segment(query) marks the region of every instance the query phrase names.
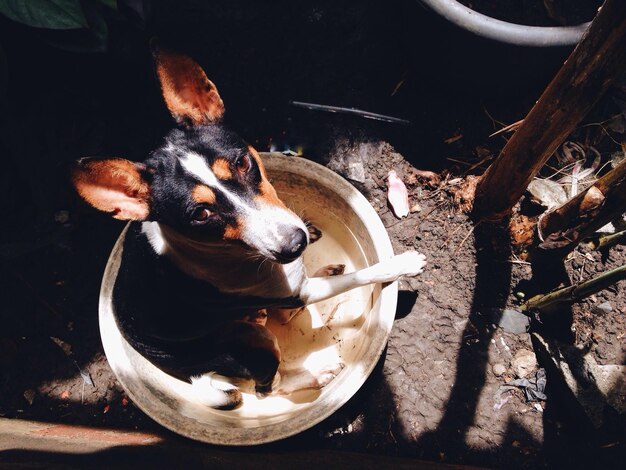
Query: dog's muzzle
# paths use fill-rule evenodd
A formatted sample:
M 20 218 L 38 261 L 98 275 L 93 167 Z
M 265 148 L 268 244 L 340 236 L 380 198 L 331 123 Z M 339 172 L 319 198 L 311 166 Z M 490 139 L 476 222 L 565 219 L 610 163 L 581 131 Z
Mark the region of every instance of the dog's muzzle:
M 272 251 L 273 254 L 278 262 L 283 263 L 288 263 L 298 258 L 302 253 L 306 247 L 308 242 L 306 233 L 302 229 L 298 228 L 295 231 L 285 237 L 284 243 L 279 251 Z

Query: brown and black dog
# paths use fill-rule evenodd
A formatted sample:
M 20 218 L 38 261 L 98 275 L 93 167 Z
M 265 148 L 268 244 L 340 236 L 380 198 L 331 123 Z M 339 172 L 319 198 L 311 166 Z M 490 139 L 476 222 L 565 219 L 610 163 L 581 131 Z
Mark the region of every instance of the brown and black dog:
M 122 260 L 115 283 L 113 301 L 117 323 L 125 338 L 145 357 L 167 372 L 192 383 L 195 396 L 204 404 L 217 408 L 234 408 L 242 402 L 241 393 L 230 378 L 254 379 L 257 394 L 286 393 L 301 388 L 322 387 L 341 370 L 341 364 L 332 364 L 315 376 L 305 371 L 285 373 L 279 385 L 281 354 L 275 337 L 264 325 L 262 315 L 266 310 L 288 321 L 290 311 L 366 284 L 394 281 L 403 275 L 418 275 L 426 263 L 423 255 L 410 251 L 354 273 L 343 274 L 341 267 L 329 267 L 327 276 L 307 277 L 301 257 L 311 238 L 306 224 L 284 205 L 269 182 L 261 159 L 256 151 L 221 123 L 225 108 L 215 86 L 192 58 L 161 50 L 155 54 L 158 75 L 165 103 L 179 126 L 167 134 L 162 145 L 151 153 L 143 164 L 121 159 L 81 159 L 72 171 L 73 181 L 78 193 L 90 204 L 118 219 L 131 220 L 123 246 Z

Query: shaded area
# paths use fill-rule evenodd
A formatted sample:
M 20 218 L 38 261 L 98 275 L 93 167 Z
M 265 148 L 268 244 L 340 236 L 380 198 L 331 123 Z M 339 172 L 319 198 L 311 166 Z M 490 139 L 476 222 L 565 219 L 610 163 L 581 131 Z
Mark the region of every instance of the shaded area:
M 491 44 L 455 30 L 427 13 L 414 1 L 375 2 L 315 1 L 304 5 L 283 1 L 260 5 L 254 1 L 208 2 L 197 0 L 156 3 L 145 31 L 118 19 L 111 21 L 109 52 L 104 55 L 78 55 L 57 50 L 28 30 L 0 18 L 0 41 L 9 65 L 9 94 L 0 98 L 0 145 L 7 171 L 0 173 L 0 206 L 9 221 L 0 236 L 2 250 L 2 330 L 0 334 L 0 414 L 10 417 L 148 430 L 162 429 L 126 401 L 103 358 L 97 326 L 97 298 L 103 266 L 121 225 L 89 211 L 76 199 L 66 180 L 67 165 L 85 155 L 124 156 L 141 161 L 171 125 L 154 79 L 147 39 L 155 34 L 161 43 L 194 55 L 215 82 L 226 103 L 228 122 L 260 150 L 303 148 L 307 156 L 326 163 L 344 153 L 363 153 L 372 163 L 366 169 L 379 181 L 359 183 L 389 228 L 396 252 L 415 247 L 430 256 L 425 276 L 408 283 L 411 290 L 401 296 L 387 362 L 379 366 L 356 396 L 327 420 L 301 435 L 259 448 L 227 451 L 185 441 L 200 450 L 183 463 L 228 464 L 235 451 L 252 460 L 272 454 L 289 461 L 289 450 L 320 451 L 320 460 L 340 449 L 373 454 L 501 466 L 518 457 L 520 466 L 543 462 L 542 445 L 522 416 L 507 422 L 504 431 L 480 449 L 465 442 L 472 430 L 489 371 L 488 348 L 495 333 L 483 309 L 505 306 L 512 275 L 506 233 L 502 228 L 479 224 L 472 239 L 466 216 L 450 213 L 431 191 L 418 185 L 423 212 L 399 222 L 389 214 L 384 198 L 384 174 L 393 166 L 463 172 L 469 167 L 446 158 L 476 163 L 486 156 L 475 147 L 501 145 L 486 138 L 496 125 L 489 116 L 508 123 L 521 118 L 568 51 L 530 51 Z M 93 462 L 141 462 L 140 449 L 121 449 L 82 457 L 16 452 L 2 454 L 8 463 L 21 459 L 81 465 Z M 290 99 L 363 109 L 411 120 L 409 127 L 291 108 Z M 575 425 L 555 437 L 562 410 L 549 404 L 546 420 L 546 447 L 578 446 Z M 83 405 L 78 367 L 90 373 L 97 387 L 86 387 Z M 73 348 L 68 357 L 49 337 L 59 338 Z M 36 393 L 31 406 L 23 394 L 30 389 Z M 161 453 L 156 445 L 147 452 L 156 460 Z M 458 132 L 463 138 L 445 143 Z M 307 466 L 296 458 L 288 463 Z

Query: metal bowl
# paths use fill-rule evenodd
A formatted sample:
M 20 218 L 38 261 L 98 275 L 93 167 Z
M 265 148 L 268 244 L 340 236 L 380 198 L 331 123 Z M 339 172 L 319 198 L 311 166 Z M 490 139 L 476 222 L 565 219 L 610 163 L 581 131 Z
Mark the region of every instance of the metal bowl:
M 164 427 L 189 438 L 214 444 L 231 445 L 246 445 L 266 443 L 291 436 L 309 428 L 326 418 L 350 399 L 362 385 L 375 366 L 387 342 L 396 310 L 397 284 L 366 286 L 310 306 L 285 326 L 269 322 L 267 326 L 277 335 L 286 367 L 303 366 L 311 370 L 340 361 L 346 366 L 324 389 L 299 391 L 287 396 L 270 396 L 260 400 L 252 393 L 244 393 L 243 405 L 234 411 L 215 410 L 193 402 L 190 385 L 163 372 L 143 357 L 127 343 L 118 330 L 111 300 L 113 288 L 120 262 L 126 228 L 113 248 L 105 271 L 100 293 L 99 316 L 102 341 L 109 364 L 128 395 L 139 408 Z M 305 251 L 304 260 L 310 273 L 327 264 L 345 263 L 347 272 L 365 267 L 392 256 L 393 250 L 385 228 L 369 203 L 352 185 L 328 169 L 306 159 L 273 154 L 262 154 L 269 176 L 283 201 L 297 213 L 310 219 L 323 231 L 323 237 Z

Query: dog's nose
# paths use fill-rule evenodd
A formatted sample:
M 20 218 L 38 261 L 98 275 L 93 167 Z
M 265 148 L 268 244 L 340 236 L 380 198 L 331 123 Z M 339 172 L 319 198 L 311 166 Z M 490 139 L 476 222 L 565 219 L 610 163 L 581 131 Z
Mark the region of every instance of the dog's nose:
M 281 259 L 288 261 L 294 260 L 299 257 L 307 246 L 307 237 L 305 232 L 301 229 L 297 229 L 290 235 L 286 236 L 286 240 L 282 248 L 278 254 Z

